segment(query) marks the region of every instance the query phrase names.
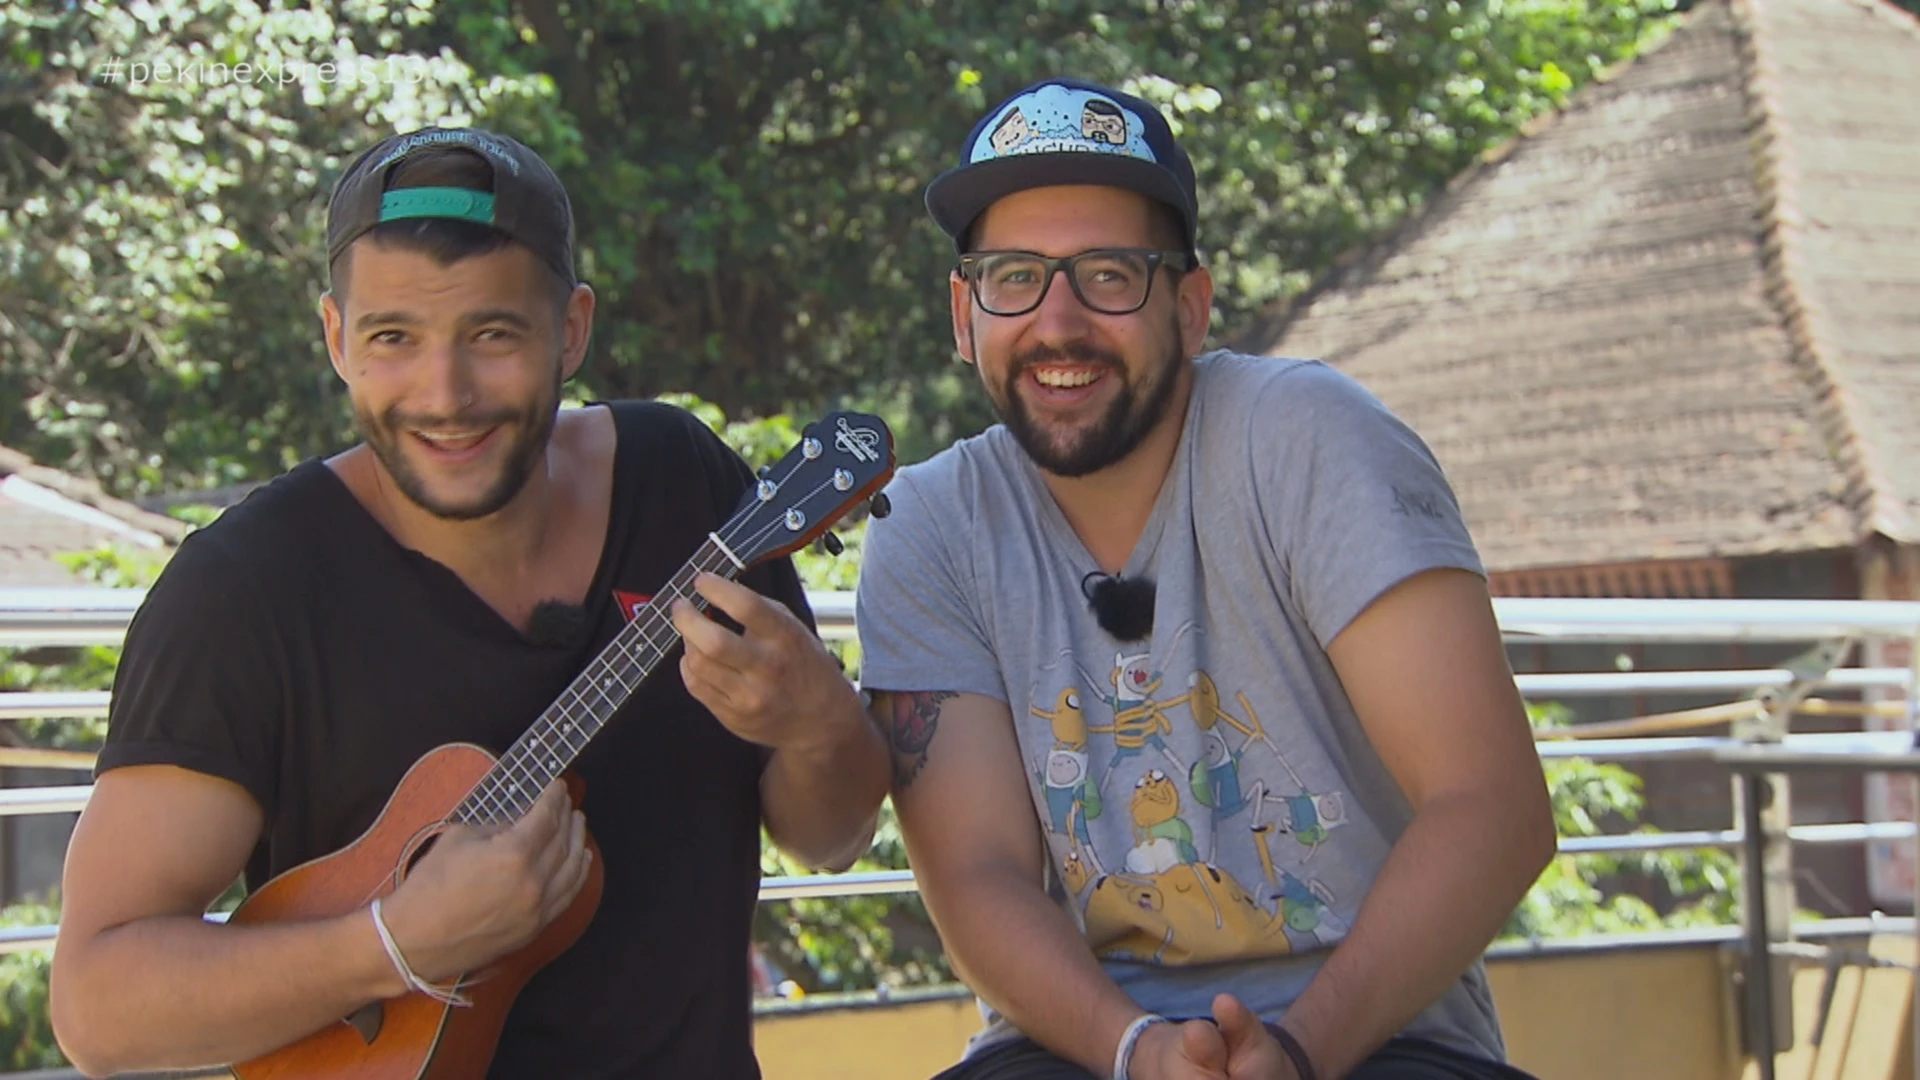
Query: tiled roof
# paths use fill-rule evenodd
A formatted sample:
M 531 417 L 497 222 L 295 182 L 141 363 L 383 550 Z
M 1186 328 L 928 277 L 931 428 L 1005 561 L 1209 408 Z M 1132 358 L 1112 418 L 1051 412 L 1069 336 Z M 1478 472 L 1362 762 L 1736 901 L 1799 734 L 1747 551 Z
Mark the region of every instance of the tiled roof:
M 148 512 L 104 494 L 97 485 L 35 464 L 18 452 L 0 446 L 0 587 L 41 586 L 72 586 L 82 583 L 56 556 L 91 550 L 107 542 L 146 548 L 159 548 L 177 543 L 189 528 L 184 522 Z
M 1233 342 L 1269 355 L 1320 356 L 1368 385 L 1430 442 L 1454 482 L 1491 570 L 1762 554 L 1849 546 L 1874 533 L 1920 542 L 1920 147 L 1920 24 L 1882 0 L 1702 0 L 1667 40 L 1594 85 L 1453 184 L 1411 220 Z
M 1762 138 L 1788 309 L 1797 346 L 1814 362 L 1816 392 L 1830 424 L 1848 445 L 1850 471 L 1866 489 L 1865 529 L 1908 542 L 1920 541 L 1920 110 L 1920 23 L 1882 0 L 1748 0 L 1753 91 L 1767 104 Z

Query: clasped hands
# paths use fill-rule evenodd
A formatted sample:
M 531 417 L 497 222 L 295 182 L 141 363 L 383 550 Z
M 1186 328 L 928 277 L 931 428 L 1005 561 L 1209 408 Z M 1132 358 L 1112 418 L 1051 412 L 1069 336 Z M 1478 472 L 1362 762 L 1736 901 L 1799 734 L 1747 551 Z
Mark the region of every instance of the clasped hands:
M 1213 1022 L 1200 1019 L 1177 1023 L 1156 1024 L 1144 1030 L 1136 1047 L 1130 1071 L 1132 1080 L 1300 1080 L 1290 1060 L 1256 1015 L 1231 994 L 1218 994 L 1213 1000 Z

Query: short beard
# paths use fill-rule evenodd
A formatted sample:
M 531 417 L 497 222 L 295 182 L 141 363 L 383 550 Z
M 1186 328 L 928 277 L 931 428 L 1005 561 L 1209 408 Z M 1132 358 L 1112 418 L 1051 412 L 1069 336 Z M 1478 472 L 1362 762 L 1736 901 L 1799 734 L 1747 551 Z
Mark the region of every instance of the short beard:
M 1001 388 L 1002 402 L 996 402 L 996 411 L 1018 444 L 1042 470 L 1061 477 L 1076 478 L 1095 473 L 1127 457 L 1164 417 L 1174 397 L 1182 354 L 1176 316 L 1173 338 L 1162 364 L 1144 374 L 1138 384 L 1128 381 L 1124 361 L 1116 354 L 1079 341 L 1063 349 L 1040 346 L 1016 355 Z M 1063 444 L 1050 440 L 1045 429 L 1035 421 L 1022 397 L 1013 389 L 1025 372 L 1038 364 L 1065 360 L 1103 367 L 1122 380 L 1122 387 L 1106 411 L 1094 423 Z
M 557 361 L 550 391 L 521 410 L 500 409 L 485 413 L 464 413 L 442 419 L 415 416 L 391 406 L 377 418 L 356 404 L 354 414 L 356 427 L 401 492 L 410 501 L 438 519 L 453 521 L 470 521 L 490 516 L 508 505 L 525 486 L 545 450 L 556 426 L 562 367 Z M 408 429 L 463 429 L 492 427 L 503 424 L 518 432 L 494 482 L 478 499 L 463 503 L 442 500 L 433 496 L 421 474 L 413 469 L 401 445 Z

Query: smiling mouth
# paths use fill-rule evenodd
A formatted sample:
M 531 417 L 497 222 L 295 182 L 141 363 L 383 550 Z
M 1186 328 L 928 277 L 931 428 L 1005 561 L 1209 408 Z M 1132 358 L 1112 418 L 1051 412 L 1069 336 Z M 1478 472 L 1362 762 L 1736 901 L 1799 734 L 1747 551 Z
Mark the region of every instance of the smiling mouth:
M 412 431 L 412 435 L 433 449 L 446 452 L 457 452 L 475 448 L 497 429 L 490 427 L 477 431 L 441 432 Z
M 1102 370 L 1094 368 L 1038 368 L 1033 371 L 1032 376 L 1040 385 L 1058 389 L 1071 389 L 1089 385 L 1101 377 Z

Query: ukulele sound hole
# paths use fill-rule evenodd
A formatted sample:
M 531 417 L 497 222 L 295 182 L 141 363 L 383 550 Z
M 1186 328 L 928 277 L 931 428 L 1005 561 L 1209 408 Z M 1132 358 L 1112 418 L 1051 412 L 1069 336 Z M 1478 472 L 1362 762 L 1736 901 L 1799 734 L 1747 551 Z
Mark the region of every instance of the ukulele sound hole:
M 396 882 L 408 876 L 415 866 L 432 848 L 439 838 L 438 831 L 426 833 L 417 838 L 407 850 L 396 878 Z

